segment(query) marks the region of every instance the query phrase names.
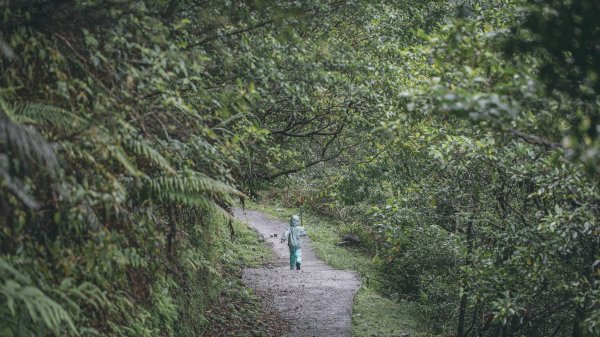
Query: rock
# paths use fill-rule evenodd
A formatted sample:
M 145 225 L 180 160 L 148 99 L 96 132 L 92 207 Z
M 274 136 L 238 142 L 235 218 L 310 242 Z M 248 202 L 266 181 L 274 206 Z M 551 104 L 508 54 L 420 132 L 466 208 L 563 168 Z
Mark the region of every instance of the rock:
M 342 238 L 343 241 L 354 244 L 358 244 L 361 242 L 359 237 L 355 234 L 351 233 L 347 233 L 349 234 L 345 234 Z

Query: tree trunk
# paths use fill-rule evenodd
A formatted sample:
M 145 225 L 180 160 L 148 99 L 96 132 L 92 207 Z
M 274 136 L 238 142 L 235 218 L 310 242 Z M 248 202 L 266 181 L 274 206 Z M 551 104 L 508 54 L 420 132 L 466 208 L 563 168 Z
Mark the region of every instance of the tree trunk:
M 456 337 L 464 337 L 465 323 L 466 314 L 467 308 L 467 302 L 468 286 L 466 278 L 463 282 L 463 293 L 461 297 L 459 309 L 459 319 Z M 469 221 L 467 225 L 467 251 L 465 259 L 465 265 L 470 265 L 471 261 L 471 257 L 473 242 L 473 226 L 472 221 Z
M 167 256 L 169 259 L 173 259 L 175 254 L 175 248 L 176 224 L 176 218 L 172 209 L 169 213 L 170 214 L 169 219 L 169 230 L 167 234 Z
M 583 330 L 581 325 L 584 319 L 584 315 L 583 311 L 576 307 L 575 312 L 575 318 L 573 322 L 573 328 L 572 337 L 583 337 Z

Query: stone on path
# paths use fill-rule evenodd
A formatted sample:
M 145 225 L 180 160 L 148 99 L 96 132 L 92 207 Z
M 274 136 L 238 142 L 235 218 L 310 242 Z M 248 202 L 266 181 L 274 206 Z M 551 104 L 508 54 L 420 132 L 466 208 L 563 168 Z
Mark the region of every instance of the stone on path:
M 276 253 L 277 261 L 271 268 L 244 268 L 242 281 L 261 295 L 290 323 L 291 331 L 284 336 L 295 337 L 320 336 L 351 336 L 352 315 L 352 308 L 353 298 L 360 285 L 359 275 L 353 272 L 336 270 L 316 258 L 309 240 L 305 238 L 302 249 L 302 270 L 289 270 L 289 251 L 286 243 L 282 244 L 273 233 L 283 233 L 287 226 L 287 222 L 272 217 L 258 211 L 236 209 L 234 213 L 236 218 L 247 223 L 261 234 Z M 306 226 L 306 231 L 310 237 L 310 226 Z

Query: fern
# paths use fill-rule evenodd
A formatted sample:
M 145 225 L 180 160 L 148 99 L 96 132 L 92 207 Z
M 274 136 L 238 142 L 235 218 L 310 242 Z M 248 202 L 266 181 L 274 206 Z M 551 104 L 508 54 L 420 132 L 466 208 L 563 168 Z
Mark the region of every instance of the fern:
M 193 194 L 211 194 L 217 196 L 233 195 L 242 196 L 245 195 L 233 187 L 222 182 L 213 179 L 205 175 L 195 172 L 187 172 L 187 176 L 182 176 L 168 177 L 164 176 L 154 179 L 151 183 L 152 188 L 158 193 L 171 192 L 181 192 Z
M 39 165 L 44 166 L 49 169 L 49 173 L 55 173 L 58 166 L 58 160 L 52 147 L 36 130 L 30 127 L 17 123 L 13 120 L 15 114 L 0 95 L 0 145 L 7 146 L 15 156 L 19 158 L 24 166 L 32 171 L 34 166 Z
M 224 209 L 219 203 L 230 202 L 230 196 L 241 196 L 245 195 L 233 187 L 196 172 L 192 173 L 188 172 L 188 176 L 182 176 L 168 177 L 162 176 L 151 181 L 150 185 L 155 194 L 159 196 L 160 200 L 178 203 L 188 206 L 211 210 L 221 214 L 226 217 L 230 217 L 229 212 Z
M 170 174 L 176 174 L 175 169 L 171 165 L 166 158 L 165 158 L 156 150 L 149 144 L 144 140 L 128 139 L 125 143 L 126 148 L 130 150 L 134 153 L 147 159 L 155 164 L 161 168 L 165 171 Z
M 48 330 L 57 335 L 61 335 L 65 328 L 68 334 L 79 335 L 71 316 L 62 306 L 48 296 L 41 290 L 37 287 L 33 286 L 29 278 L 18 271 L 3 259 L 0 259 L 0 312 L 4 313 L 0 317 L 3 326 L 12 326 L 16 335 L 26 335 L 22 329 Z M 29 322 L 32 324 L 25 324 Z
M 40 167 L 46 168 L 45 172 L 49 173 L 51 177 L 56 177 L 58 173 L 58 160 L 53 148 L 36 130 L 31 127 L 14 122 L 15 116 L 14 112 L 0 95 L 0 151 L 5 153 L 0 154 L 0 186 L 7 190 L 26 206 L 31 209 L 39 208 L 39 204 L 27 189 L 22 181 L 15 173 L 19 173 L 19 168 L 23 169 L 24 173 L 30 173 L 39 172 Z
M 168 201 L 185 205 L 191 207 L 196 207 L 207 210 L 211 210 L 228 218 L 232 216 L 215 201 L 201 195 L 195 194 L 190 194 L 179 192 L 168 192 L 163 194 L 162 195 L 161 200 Z
M 79 312 L 79 306 L 76 301 L 91 305 L 96 309 L 109 305 L 109 302 L 106 296 L 102 291 L 102 290 L 95 285 L 89 282 L 84 282 L 78 285 L 74 285 L 72 279 L 68 278 L 63 280 L 57 290 L 51 290 L 52 293 L 64 300 L 64 302 L 68 304 L 72 312 Z
M 145 174 L 139 170 L 133 162 L 132 162 L 127 154 L 121 146 L 115 145 L 109 145 L 110 152 L 113 156 L 113 158 L 117 160 L 126 170 L 130 175 L 135 176 L 142 176 Z
M 3 185 L 25 205 L 31 209 L 35 209 L 39 207 L 38 203 L 28 192 L 25 187 L 21 180 L 15 177 L 10 174 L 9 160 L 7 156 L 3 154 L 0 154 L 0 185 Z
M 33 124 L 45 127 L 49 126 L 56 130 L 64 132 L 78 133 L 83 129 L 87 127 L 90 123 L 80 116 L 64 109 L 50 105 L 35 103 L 18 103 L 13 105 L 13 117 L 16 122 L 27 124 Z

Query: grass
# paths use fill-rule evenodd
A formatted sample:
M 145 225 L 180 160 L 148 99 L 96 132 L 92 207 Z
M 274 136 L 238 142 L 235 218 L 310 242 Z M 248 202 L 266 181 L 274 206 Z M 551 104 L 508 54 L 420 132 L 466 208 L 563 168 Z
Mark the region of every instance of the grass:
M 354 298 L 353 309 L 353 336 L 362 337 L 389 336 L 398 336 L 425 337 L 429 334 L 421 332 L 426 330 L 424 322 L 420 319 L 414 303 L 406 301 L 394 301 L 381 295 L 378 290 L 382 289 L 383 277 L 377 269 L 368 254 L 362 249 L 358 247 L 343 247 L 335 245 L 341 240 L 341 235 L 350 231 L 348 226 L 305 211 L 303 217 L 303 224 L 311 240 L 317 256 L 325 262 L 336 269 L 357 271 L 361 275 L 363 283 L 359 291 Z M 294 214 L 298 214 L 299 210 L 275 205 L 248 203 L 247 207 L 259 210 L 279 218 L 286 220 Z
M 401 337 L 407 334 L 412 337 L 421 336 L 427 336 L 427 334 L 419 333 L 419 327 L 423 325 L 418 316 L 413 304 L 406 301 L 396 302 L 386 298 L 377 293 L 373 288 L 366 287 L 362 287 L 356 295 L 354 299 L 353 310 L 353 335 L 362 337 L 396 336 Z
M 225 251 L 226 256 L 229 260 L 227 264 L 235 266 L 241 269 L 242 267 L 256 268 L 274 260 L 274 254 L 268 245 L 261 241 L 258 234 L 244 223 L 239 221 L 234 221 L 233 226 L 235 234 L 233 240 L 227 244 Z

